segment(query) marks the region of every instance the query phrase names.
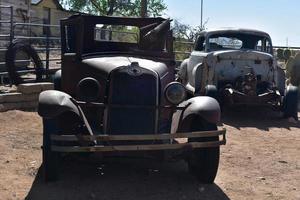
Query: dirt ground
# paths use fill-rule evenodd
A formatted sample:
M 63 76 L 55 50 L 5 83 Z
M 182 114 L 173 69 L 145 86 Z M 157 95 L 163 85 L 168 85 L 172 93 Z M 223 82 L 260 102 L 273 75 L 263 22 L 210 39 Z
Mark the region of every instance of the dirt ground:
M 261 110 L 253 112 L 226 112 L 223 116 L 223 124 L 227 130 L 228 144 L 221 148 L 221 157 L 219 169 L 215 184 L 211 185 L 200 185 L 188 172 L 184 162 L 168 163 L 151 162 L 147 160 L 134 159 L 110 160 L 104 163 L 94 159 L 86 159 L 82 162 L 83 158 L 68 158 L 65 162 L 59 181 L 47 184 L 43 182 L 41 171 L 41 157 L 42 127 L 41 120 L 37 114 L 33 112 L 11 111 L 0 114 L 0 200 L 19 199 L 50 200 L 60 200 L 99 199 L 103 200 L 120 199 L 180 199 L 184 200 L 201 199 L 219 199 L 223 200 L 232 199 L 286 199 L 295 200 L 300 198 L 300 123 L 290 122 L 279 117 L 277 113 Z

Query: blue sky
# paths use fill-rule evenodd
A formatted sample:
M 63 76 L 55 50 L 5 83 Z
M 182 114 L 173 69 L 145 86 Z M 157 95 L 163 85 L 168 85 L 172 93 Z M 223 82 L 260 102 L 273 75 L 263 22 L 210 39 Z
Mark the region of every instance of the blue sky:
M 287 37 L 289 46 L 300 46 L 300 0 L 204 0 L 204 21 L 208 18 L 207 28 L 232 27 L 236 27 L 257 29 L 268 32 L 271 36 L 273 40 L 273 45 L 286 45 Z M 193 26 L 200 25 L 200 0 L 164 0 L 168 7 L 166 14 L 168 16 L 179 21 Z

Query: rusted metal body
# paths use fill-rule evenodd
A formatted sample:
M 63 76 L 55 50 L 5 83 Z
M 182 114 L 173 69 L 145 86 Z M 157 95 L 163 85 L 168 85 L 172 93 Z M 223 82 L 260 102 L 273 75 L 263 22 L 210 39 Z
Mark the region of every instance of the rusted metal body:
M 90 124 L 86 118 L 85 114 L 80 106 L 93 107 L 99 107 L 103 109 L 112 108 L 147 109 L 169 110 L 173 111 L 183 111 L 188 107 L 184 106 L 156 106 L 155 108 L 152 106 L 126 105 L 109 105 L 101 103 L 92 103 L 78 102 L 74 99 L 72 100 L 79 108 L 79 113 L 84 119 L 85 126 L 88 127 L 90 134 L 83 133 L 77 133 L 76 135 L 65 133 L 57 135 L 57 134 L 50 136 L 52 151 L 61 152 L 121 152 L 140 151 L 175 150 L 184 150 L 189 151 L 192 149 L 199 148 L 216 147 L 226 144 L 225 129 L 213 131 L 184 132 L 151 134 L 140 133 L 125 135 L 127 134 L 121 134 L 117 135 L 111 134 L 103 134 L 103 131 L 98 132 L 92 130 Z M 210 137 L 217 137 L 221 140 L 216 141 L 198 142 L 186 142 L 192 138 L 208 138 Z M 80 145 L 69 145 L 68 142 L 76 142 Z M 113 144 L 117 141 L 125 141 L 125 143 L 119 144 Z M 141 142 L 141 144 L 132 145 L 131 142 Z M 92 142 L 94 145 L 90 146 Z M 146 144 L 142 144 L 146 142 Z
M 267 105 L 277 108 L 282 106 L 282 98 L 285 93 L 285 75 L 282 69 L 278 65 L 273 53 L 273 48 L 271 39 L 269 34 L 261 31 L 246 29 L 225 28 L 225 29 L 210 30 L 202 32 L 195 44 L 195 49 L 191 54 L 190 58 L 184 61 L 181 66 L 179 73 L 180 79 L 187 89 L 193 95 L 208 95 L 207 87 L 215 88 L 215 96 L 222 104 L 231 106 L 240 105 Z
M 220 108 L 218 103 L 215 99 L 208 97 L 197 97 L 186 100 L 186 93 L 183 85 L 175 81 L 175 65 L 173 49 L 173 37 L 170 28 L 170 21 L 162 18 L 135 18 L 101 17 L 82 15 L 76 15 L 61 21 L 62 45 L 62 69 L 55 79 L 56 90 L 48 91 L 41 93 L 39 99 L 39 114 L 44 118 L 44 137 L 43 160 L 47 169 L 52 169 L 53 155 L 59 152 L 100 152 L 106 155 L 111 153 L 116 154 L 145 152 L 150 153 L 155 151 L 162 156 L 168 151 L 196 153 L 193 149 L 205 149 L 207 156 L 202 156 L 201 164 L 214 169 L 207 169 L 211 174 L 203 181 L 208 183 L 213 181 L 217 171 L 219 156 L 219 146 L 226 143 L 225 130 L 218 130 L 216 125 L 220 119 Z M 122 34 L 129 33 L 129 36 L 118 36 L 117 27 L 123 29 Z M 201 170 L 201 176 L 207 176 L 206 170 Z M 206 161 L 208 154 L 212 154 L 213 158 Z M 198 159 L 191 158 L 195 163 L 199 163 Z M 45 170 L 51 174 L 54 170 Z M 133 37 L 136 32 L 137 36 Z

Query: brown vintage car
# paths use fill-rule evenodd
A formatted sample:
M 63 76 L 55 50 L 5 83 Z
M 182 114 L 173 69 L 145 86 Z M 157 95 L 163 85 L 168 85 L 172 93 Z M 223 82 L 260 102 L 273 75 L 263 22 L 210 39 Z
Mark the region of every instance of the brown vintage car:
M 62 47 L 62 68 L 55 76 L 55 90 L 46 91 L 40 94 L 38 111 L 43 120 L 44 129 L 43 138 L 43 163 L 46 182 L 57 179 L 59 165 L 63 163 L 59 158 L 62 153 L 89 152 L 98 153 L 104 156 L 127 155 L 138 154 L 168 159 L 181 158 L 186 159 L 190 170 L 202 183 L 213 183 L 218 169 L 220 145 L 225 144 L 225 130 L 218 130 L 216 125 L 220 118 L 220 108 L 218 102 L 210 97 L 197 97 L 186 100 L 186 92 L 184 87 L 181 83 L 175 82 L 175 65 L 173 49 L 173 37 L 170 28 L 170 20 L 161 18 L 133 18 L 103 17 L 83 15 L 76 15 L 61 21 Z

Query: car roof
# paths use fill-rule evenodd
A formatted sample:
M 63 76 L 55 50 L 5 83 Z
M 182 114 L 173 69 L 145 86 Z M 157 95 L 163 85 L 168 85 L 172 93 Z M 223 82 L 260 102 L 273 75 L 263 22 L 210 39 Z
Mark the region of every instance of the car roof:
M 267 33 L 259 30 L 251 29 L 239 28 L 227 27 L 225 28 L 211 29 L 205 30 L 200 33 L 200 35 L 208 36 L 214 34 L 231 33 L 243 33 L 257 35 L 266 37 L 270 37 L 271 36 Z

